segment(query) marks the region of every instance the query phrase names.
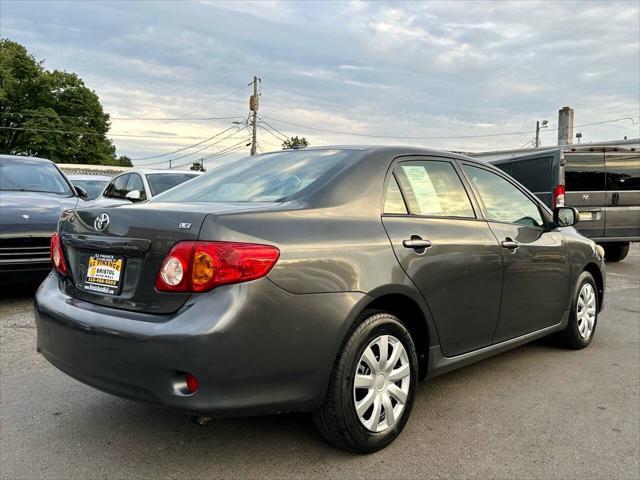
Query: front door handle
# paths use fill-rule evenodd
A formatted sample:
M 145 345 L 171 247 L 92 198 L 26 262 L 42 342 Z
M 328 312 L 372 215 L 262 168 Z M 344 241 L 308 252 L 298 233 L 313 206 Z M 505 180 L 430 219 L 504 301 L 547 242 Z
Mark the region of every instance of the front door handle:
M 405 248 L 411 248 L 417 250 L 423 250 L 432 247 L 432 242 L 428 240 L 423 239 L 417 235 L 413 235 L 410 239 L 405 239 L 402 243 Z
M 513 253 L 520 247 L 519 243 L 509 238 L 508 238 L 501 242 L 501 246 L 504 248 L 508 249 Z

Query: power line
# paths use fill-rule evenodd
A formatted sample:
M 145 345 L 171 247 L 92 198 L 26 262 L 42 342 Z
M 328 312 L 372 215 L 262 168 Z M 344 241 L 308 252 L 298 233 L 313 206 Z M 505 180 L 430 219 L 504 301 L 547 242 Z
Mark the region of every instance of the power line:
M 158 165 L 167 162 L 171 165 L 171 162 L 187 157 L 217 145 L 222 142 L 228 139 L 242 129 L 242 127 L 236 127 L 236 130 L 233 131 L 228 135 L 211 144 L 207 145 L 200 149 L 190 153 L 176 157 L 163 160 L 159 162 L 154 162 L 142 165 L 143 166 Z M 219 136 L 222 132 L 213 137 Z M 228 131 L 229 129 L 225 130 Z
M 141 120 L 164 121 L 204 121 L 223 120 L 242 119 L 245 117 L 237 115 L 239 116 L 233 116 L 215 117 L 211 116 L 203 117 L 117 117 L 109 116 L 109 120 Z M 0 112 L 0 116 L 11 116 L 34 117 L 46 117 L 46 114 L 35 112 Z M 58 118 L 92 119 L 103 118 L 98 116 L 85 116 L 63 115 L 57 115 Z
M 209 106 L 213 105 L 230 97 L 252 84 L 252 82 L 249 83 L 233 91 L 228 94 L 221 97 L 208 104 L 208 106 Z M 202 108 L 198 108 L 198 109 L 186 114 L 187 117 L 197 112 L 202 110 Z
M 417 140 L 452 139 L 479 138 L 529 134 L 535 133 L 535 130 L 531 131 L 522 131 L 506 132 L 490 134 L 466 135 L 444 136 L 405 136 L 385 135 L 367 134 L 352 132 L 328 130 L 291 122 L 273 117 L 269 116 L 265 117 L 277 122 L 301 128 L 339 135 L 346 135 L 373 138 L 394 139 Z M 575 125 L 574 128 L 578 128 L 593 125 L 616 122 L 624 120 L 631 120 L 635 123 L 632 117 L 626 117 L 622 118 L 614 119 L 603 121 L 590 123 L 579 125 Z
M 273 132 L 267 128 L 261 125 L 259 125 L 259 129 L 260 128 L 268 133 L 278 140 L 280 142 L 284 142 L 284 139 L 277 135 Z
M 180 168 L 194 163 L 202 162 L 209 159 L 218 158 L 234 151 L 238 150 L 242 148 L 246 148 L 247 144 L 249 141 L 249 137 L 243 140 L 243 141 L 229 147 L 224 148 L 218 152 L 205 156 L 195 159 L 189 161 L 185 163 L 171 167 L 172 169 L 176 168 Z
M 155 138 L 178 139 L 186 139 L 199 140 L 203 137 L 182 137 L 175 135 L 139 135 L 131 134 L 103 133 L 67 130 L 49 129 L 30 128 L 22 127 L 12 127 L 0 126 L 0 129 L 22 131 L 30 131 L 48 133 L 70 134 L 77 135 L 100 136 L 124 137 L 139 138 Z
M 258 117 L 260 121 L 266 125 L 274 131 L 282 136 L 286 139 L 289 139 L 290 137 L 277 129 L 267 122 L 261 117 Z
M 206 139 L 194 144 L 186 146 L 176 150 L 162 154 L 152 156 L 142 157 L 131 159 L 132 161 L 136 161 L 152 159 L 159 158 L 174 154 L 200 145 L 211 140 L 224 133 L 234 128 L 234 125 Z

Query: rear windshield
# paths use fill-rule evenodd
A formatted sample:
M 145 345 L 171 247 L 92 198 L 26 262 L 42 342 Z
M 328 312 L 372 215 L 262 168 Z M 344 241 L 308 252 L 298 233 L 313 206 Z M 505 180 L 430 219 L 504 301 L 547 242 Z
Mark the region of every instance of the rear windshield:
M 147 178 L 152 195 L 155 196 L 160 194 L 195 177 L 197 175 L 186 173 L 159 173 L 157 174 L 146 174 Z
M 165 202 L 267 202 L 282 201 L 286 198 L 309 186 L 344 159 L 354 155 L 354 151 L 344 150 L 301 150 L 280 152 L 248 157 L 220 167 L 186 184 L 167 192 L 155 200 Z
M 0 158 L 0 191 L 21 191 L 51 193 L 63 196 L 72 196 L 71 189 L 61 173 L 52 163 L 16 158 Z

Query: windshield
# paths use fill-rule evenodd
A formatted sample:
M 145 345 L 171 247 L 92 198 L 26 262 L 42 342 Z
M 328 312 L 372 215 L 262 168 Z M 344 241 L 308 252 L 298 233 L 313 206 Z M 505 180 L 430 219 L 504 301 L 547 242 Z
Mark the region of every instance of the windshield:
M 148 174 L 146 175 L 152 195 L 155 196 L 185 182 L 193 178 L 198 175 L 187 173 L 159 173 L 157 174 Z
M 156 200 L 165 202 L 270 202 L 283 200 L 310 185 L 339 162 L 353 155 L 353 151 L 343 150 L 299 150 L 274 153 L 245 158 L 222 166 L 186 184 L 166 193 Z
M 0 191 L 24 191 L 50 193 L 67 196 L 73 195 L 70 187 L 60 172 L 52 163 L 28 159 L 12 158 L 5 158 L 0 158 Z
M 97 198 L 101 194 L 108 182 L 107 180 L 72 180 L 72 183 L 76 186 L 84 188 L 87 192 L 87 196 L 84 200 L 92 200 Z

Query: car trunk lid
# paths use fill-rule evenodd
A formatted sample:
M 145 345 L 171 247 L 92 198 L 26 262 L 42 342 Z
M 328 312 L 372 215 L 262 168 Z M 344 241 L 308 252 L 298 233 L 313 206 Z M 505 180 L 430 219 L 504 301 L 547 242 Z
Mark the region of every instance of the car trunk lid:
M 184 305 L 190 294 L 159 292 L 155 289 L 155 279 L 165 257 L 174 245 L 180 241 L 197 240 L 201 226 L 209 213 L 220 213 L 247 209 L 246 204 L 228 203 L 177 203 L 173 204 L 152 202 L 147 204 L 128 205 L 101 209 L 79 210 L 68 212 L 61 218 L 60 230 L 63 249 L 69 265 L 70 275 L 63 281 L 61 286 L 67 294 L 92 303 L 127 310 L 150 313 L 165 314 L 174 312 Z

